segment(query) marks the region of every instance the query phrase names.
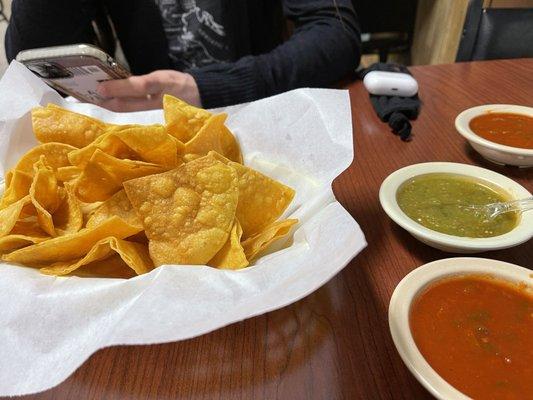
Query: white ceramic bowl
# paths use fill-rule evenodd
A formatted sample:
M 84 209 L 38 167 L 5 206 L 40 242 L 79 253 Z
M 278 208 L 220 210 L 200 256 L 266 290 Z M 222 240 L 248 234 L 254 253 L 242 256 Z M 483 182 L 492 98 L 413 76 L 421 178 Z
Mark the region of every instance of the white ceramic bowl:
M 380 202 L 384 210 L 391 219 L 423 243 L 444 251 L 460 253 L 473 253 L 508 248 L 524 243 L 533 237 L 533 211 L 523 213 L 517 226 L 511 232 L 488 238 L 472 238 L 449 235 L 432 230 L 419 224 L 407 216 L 400 208 L 396 200 L 396 193 L 401 184 L 413 177 L 429 173 L 451 173 L 469 176 L 478 180 L 483 180 L 504 190 L 514 199 L 526 198 L 532 196 L 523 186 L 504 176 L 490 170 L 467 164 L 440 162 L 432 162 L 428 163 L 416 164 L 398 170 L 387 177 L 382 184 L 379 193 Z
M 470 399 L 453 387 L 436 373 L 424 358 L 418 349 L 411 334 L 409 323 L 409 314 L 412 301 L 428 284 L 444 277 L 455 275 L 482 274 L 489 275 L 512 282 L 525 282 L 533 291 L 533 276 L 531 270 L 516 265 L 490 259 L 476 258 L 448 258 L 426 264 L 414 270 L 405 277 L 397 286 L 390 301 L 388 314 L 390 331 L 395 345 L 403 361 L 419 382 L 438 399 L 455 400 Z
M 525 167 L 533 167 L 533 149 L 526 149 L 508 146 L 496 143 L 485 139 L 477 135 L 470 129 L 469 124 L 474 117 L 490 112 L 501 112 L 522 114 L 533 117 L 533 108 L 524 106 L 500 104 L 493 104 L 474 107 L 461 112 L 455 119 L 455 126 L 457 130 L 463 137 L 467 139 L 471 146 L 486 159 L 495 163 Z

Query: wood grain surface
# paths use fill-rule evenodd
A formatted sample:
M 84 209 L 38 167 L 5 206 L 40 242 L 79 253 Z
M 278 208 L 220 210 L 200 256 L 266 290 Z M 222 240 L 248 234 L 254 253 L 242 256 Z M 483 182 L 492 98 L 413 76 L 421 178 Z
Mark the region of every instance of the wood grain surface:
M 533 106 L 533 59 L 526 60 L 481 62 L 417 67 L 412 70 L 419 83 L 423 108 L 418 120 L 414 122 L 414 141 L 405 144 L 379 121 L 360 81 L 349 85 L 354 125 L 355 162 L 334 182 L 334 190 L 339 200 L 360 224 L 370 245 L 339 274 L 319 290 L 291 306 L 241 322 L 191 340 L 160 345 L 115 347 L 98 351 L 68 379 L 56 388 L 24 399 L 371 399 L 431 399 L 430 395 L 411 375 L 396 352 L 389 333 L 387 318 L 388 303 L 395 286 L 411 270 L 430 261 L 455 256 L 423 245 L 389 220 L 378 203 L 378 190 L 384 178 L 397 169 L 415 163 L 433 161 L 452 161 L 478 165 L 507 175 L 533 191 L 533 170 L 494 166 L 477 155 L 454 129 L 454 119 L 459 112 L 472 106 L 490 103 L 508 103 Z M 512 249 L 478 255 L 498 259 L 533 268 L 533 241 Z

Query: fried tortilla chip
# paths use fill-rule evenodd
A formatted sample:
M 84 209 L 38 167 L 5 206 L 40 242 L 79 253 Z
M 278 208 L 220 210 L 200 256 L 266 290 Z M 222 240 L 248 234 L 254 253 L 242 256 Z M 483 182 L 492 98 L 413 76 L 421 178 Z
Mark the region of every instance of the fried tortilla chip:
M 10 252 L 19 248 L 50 239 L 50 236 L 45 233 L 39 226 L 35 217 L 33 217 L 26 220 L 18 220 L 8 235 L 0 238 L 0 253 Z
M 148 246 L 149 241 L 144 230 L 128 238 L 129 241 L 140 243 L 145 245 Z
M 74 194 L 74 190 L 70 185 L 66 185 L 64 188 L 60 188 L 63 193 L 62 197 L 62 201 L 58 208 L 52 217 L 55 230 L 58 235 L 68 235 L 77 232 L 82 228 L 83 222 L 83 215 L 80 203 Z
M 184 150 L 183 143 L 168 133 L 165 127 L 159 125 L 143 126 L 140 125 L 129 129 L 116 132 L 115 136 L 123 142 L 136 153 L 139 155 L 139 159 L 144 161 L 169 167 L 176 167 L 180 164 L 178 161 L 178 154 L 182 154 Z
M 228 160 L 219 154 L 211 151 L 209 154 L 220 161 L 230 166 L 236 170 L 239 180 L 239 200 L 236 215 L 243 229 L 243 238 L 245 239 L 263 230 L 281 216 L 292 200 L 295 194 L 294 190 L 289 187 L 282 184 L 257 171 L 243 165 Z
M 242 234 L 242 229 L 237 218 L 235 221 L 227 241 L 215 256 L 208 263 L 208 265 L 214 267 L 222 269 L 240 269 L 249 265 L 249 264 L 240 241 Z
M 54 173 L 58 168 L 69 166 L 71 165 L 67 155 L 76 148 L 67 144 L 59 143 L 44 143 L 33 148 L 22 156 L 22 157 L 18 162 L 14 169 L 20 171 L 33 175 L 34 171 L 33 167 L 36 162 L 40 160 L 42 156 L 44 156 L 46 165 L 53 169 Z
M 80 149 L 77 149 L 69 153 L 68 157 L 71 164 L 82 170 L 87 164 L 97 149 L 99 149 L 103 152 L 117 158 L 122 159 L 138 160 L 138 155 L 122 141 L 114 135 L 114 131 L 109 131 L 98 137 L 95 141 Z
M 10 234 L 0 238 L 0 254 L 11 251 L 30 245 L 44 241 L 50 238 L 49 236 L 36 237 L 17 234 Z
M 114 215 L 118 216 L 131 225 L 138 227 L 142 230 L 143 226 L 141 221 L 132 206 L 124 190 L 121 190 L 100 205 L 92 214 L 87 222 L 86 227 L 91 228 L 96 226 L 102 223 Z
M 175 137 L 184 143 L 188 141 L 198 133 L 207 120 L 212 114 L 206 110 L 192 106 L 181 100 L 170 95 L 164 95 L 163 102 L 164 115 L 168 133 Z
M 189 162 L 197 159 L 202 157 L 201 155 L 195 154 L 184 154 L 182 157 L 183 162 Z
M 84 257 L 75 262 L 68 261 L 64 262 L 58 262 L 46 267 L 39 269 L 42 273 L 50 275 L 66 275 L 79 268 L 92 262 L 102 260 L 108 258 L 114 251 L 118 254 L 126 264 L 129 267 L 139 275 L 148 272 L 153 268 L 153 264 L 151 260 L 146 246 L 141 244 L 118 239 L 114 237 L 109 237 L 101 240 L 94 244 L 94 245 Z
M 141 161 L 125 160 L 118 159 L 105 153 L 97 149 L 82 173 L 76 181 L 75 186 L 75 193 L 81 201 L 89 203 L 99 201 L 105 201 L 122 188 L 122 182 L 147 175 L 159 173 L 165 170 L 164 168 L 155 164 L 147 163 Z
M 88 216 L 88 218 L 104 203 L 103 201 L 99 201 L 90 203 L 82 202 L 80 200 L 80 204 L 82 211 L 83 214 Z
M 14 227 L 16 223 L 19 218 L 22 211 L 25 206 L 31 203 L 31 199 L 29 195 L 28 195 L 5 208 L 0 211 L 0 238 L 5 236 L 9 234 Z
M 242 242 L 243 249 L 248 260 L 253 261 L 258 255 L 264 251 L 275 241 L 285 236 L 289 233 L 292 226 L 299 221 L 296 219 L 286 219 L 288 220 L 278 221 L 271 224 L 267 228 Z
M 9 185 L 6 182 L 6 189 L 2 197 L 0 204 L 0 210 L 14 203 L 29 194 L 29 190 L 33 179 L 31 174 L 17 170 L 13 170 Z
M 108 125 L 103 122 L 84 115 L 67 110 L 53 104 L 49 104 L 45 107 L 37 107 L 32 110 L 32 122 L 33 130 L 37 139 L 42 143 L 57 142 L 67 144 L 79 148 L 86 146 L 104 133 Z
M 55 171 L 56 177 L 59 182 L 66 182 L 71 181 L 77 178 L 82 172 L 82 170 L 75 166 L 64 166 L 66 167 L 61 167 L 59 168 Z
M 34 165 L 34 174 L 33 181 L 29 190 L 29 194 L 33 205 L 35 207 L 37 219 L 43 231 L 52 236 L 56 236 L 52 215 L 55 212 L 62 200 L 59 193 L 57 182 L 53 170 L 44 164 L 45 157 L 43 155 Z
M 22 247 L 50 239 L 50 236 L 45 233 L 40 228 L 35 218 L 31 221 L 21 220 L 17 221 L 13 228 L 8 235 L 0 238 L 0 253 L 3 253 L 15 250 Z
M 96 227 L 83 229 L 73 234 L 56 237 L 46 241 L 23 248 L 2 256 L 3 261 L 19 263 L 31 266 L 39 267 L 46 264 L 62 261 L 69 261 L 84 257 L 95 244 L 102 239 L 109 237 L 114 237 L 118 239 L 123 239 L 133 235 L 139 232 L 139 228 L 132 226 L 118 217 L 114 216 Z
M 239 144 L 234 136 L 224 123 L 227 117 L 227 114 L 218 114 L 210 117 L 198 133 L 189 141 L 185 145 L 185 153 L 189 153 L 201 155 L 205 155 L 210 151 L 215 151 L 230 160 L 242 164 L 242 156 Z
M 169 167 L 176 167 L 180 164 L 178 154 L 182 154 L 184 147 L 183 143 L 167 133 L 166 128 L 160 125 L 128 125 L 127 128 L 110 130 L 92 143 L 81 149 L 74 151 L 69 154 L 69 159 L 73 165 L 83 168 L 87 163 L 96 149 L 98 149 L 117 158 L 124 159 L 138 160 L 158 164 Z
M 45 157 L 41 155 L 41 159 L 34 164 L 34 174 L 32 183 L 29 190 L 30 196 L 37 201 L 43 208 L 52 213 L 57 209 L 61 201 L 61 199 L 58 190 L 57 180 L 53 171 L 45 162 Z
M 115 253 L 107 258 L 100 260 L 94 261 L 82 266 L 68 274 L 69 276 L 87 277 L 110 278 L 115 278 L 126 279 L 138 276 L 122 259 L 118 254 Z
M 183 165 L 178 169 L 125 182 L 124 186 L 127 195 L 135 210 L 141 218 L 149 241 L 150 254 L 156 266 L 164 264 L 204 264 L 214 257 L 226 241 L 233 224 L 238 197 L 237 177 L 235 171 L 212 157 L 207 156 Z
M 10 233 L 11 234 L 18 234 L 30 236 L 48 236 L 40 227 L 35 216 L 34 216 L 23 219 L 19 219 L 14 226 Z
M 13 170 L 10 170 L 6 172 L 4 178 L 4 184 L 6 188 L 9 187 L 10 184 L 13 176 Z

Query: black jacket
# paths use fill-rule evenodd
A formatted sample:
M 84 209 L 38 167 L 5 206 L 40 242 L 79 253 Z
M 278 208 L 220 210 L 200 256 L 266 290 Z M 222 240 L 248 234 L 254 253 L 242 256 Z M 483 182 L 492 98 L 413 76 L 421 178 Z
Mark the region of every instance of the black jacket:
M 319 87 L 330 86 L 357 68 L 360 58 L 360 35 L 358 22 L 350 0 L 287 0 L 279 1 L 267 0 L 233 1 L 235 11 L 232 15 L 232 22 L 239 33 L 236 39 L 241 58 L 232 63 L 221 63 L 189 71 L 195 78 L 199 88 L 204 108 L 250 101 L 300 87 Z M 288 40 L 282 43 L 283 20 L 280 12 L 294 24 L 294 30 Z
M 220 0 L 224 3 L 225 25 L 230 25 L 237 56 L 234 62 L 219 63 L 187 71 L 193 75 L 199 88 L 203 106 L 209 108 L 251 101 L 299 87 L 328 87 L 343 78 L 357 67 L 360 57 L 360 38 L 359 25 L 350 0 Z M 146 73 L 154 70 L 171 68 L 166 40 L 158 8 L 152 0 L 13 0 L 11 21 L 6 33 L 5 45 L 7 58 L 11 61 L 20 50 L 55 45 L 91 42 L 93 34 L 90 23 L 102 1 L 112 20 L 132 72 L 136 74 Z M 285 23 L 283 16 L 293 23 L 293 34 L 283 43 Z

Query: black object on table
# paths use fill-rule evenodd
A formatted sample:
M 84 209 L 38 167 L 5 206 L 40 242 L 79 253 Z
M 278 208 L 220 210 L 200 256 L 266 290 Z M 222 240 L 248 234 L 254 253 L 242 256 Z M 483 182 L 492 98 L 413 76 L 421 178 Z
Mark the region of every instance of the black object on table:
M 412 128 L 410 120 L 416 119 L 420 110 L 421 102 L 417 94 L 411 97 L 390 96 L 382 95 L 374 95 L 370 94 L 370 99 L 374 109 L 381 120 L 388 123 L 394 133 L 400 136 L 403 141 L 407 141 L 411 140 L 411 134 Z M 408 69 L 404 66 L 398 64 L 384 63 L 376 63 L 368 68 L 361 71 L 360 74 L 361 80 L 368 72 L 375 71 L 398 72 L 410 74 Z

